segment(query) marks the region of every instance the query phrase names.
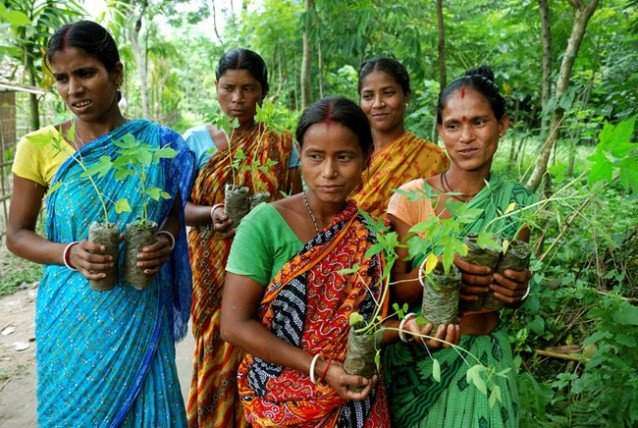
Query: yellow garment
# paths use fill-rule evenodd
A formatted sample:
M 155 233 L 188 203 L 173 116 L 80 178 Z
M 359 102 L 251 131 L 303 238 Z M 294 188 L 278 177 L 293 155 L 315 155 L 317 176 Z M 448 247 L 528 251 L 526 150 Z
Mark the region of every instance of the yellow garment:
M 58 130 L 54 126 L 50 125 L 28 134 L 18 142 L 12 168 L 12 172 L 19 177 L 31 180 L 45 187 L 49 187 L 50 184 L 57 171 L 64 162 L 75 150 L 67 141 L 61 140 L 65 151 L 60 151 L 51 144 L 37 144 L 37 141 L 41 141 L 48 136 L 50 140 L 59 136 Z
M 437 174 L 447 169 L 449 165 L 449 161 L 443 149 L 406 131 L 406 132 L 377 152 L 373 154 L 370 166 L 363 174 L 363 188 L 353 197 L 359 207 L 373 216 L 379 216 L 383 214 L 394 189 L 405 183 L 418 178 L 426 178 Z

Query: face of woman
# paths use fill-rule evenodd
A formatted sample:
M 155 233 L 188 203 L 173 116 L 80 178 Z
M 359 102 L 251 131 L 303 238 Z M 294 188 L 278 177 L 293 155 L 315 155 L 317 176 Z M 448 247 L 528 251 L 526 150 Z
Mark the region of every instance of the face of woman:
M 301 165 L 303 178 L 314 198 L 324 203 L 343 203 L 360 182 L 362 172 L 366 163 L 366 159 L 359 144 L 359 138 L 350 129 L 338 122 L 312 124 L 304 134 L 301 152 Z
M 403 129 L 405 109 L 405 105 L 409 100 L 409 95 L 405 95 L 401 87 L 391 75 L 383 71 L 375 70 L 364 77 L 361 83 L 360 106 L 367 116 L 371 126 L 374 130 L 382 132 L 391 132 L 398 129 Z
M 447 152 L 456 166 L 468 171 L 489 171 L 494 154 L 498 146 L 498 140 L 505 132 L 509 125 L 509 118 L 505 114 L 501 119 L 497 120 L 487 99 L 479 92 L 470 88 L 461 88 L 449 95 L 442 112 L 442 124 L 438 125 L 438 131 L 445 144 Z
M 114 72 L 109 73 L 100 60 L 93 56 L 86 54 L 83 50 L 74 48 L 67 48 L 55 53 L 52 58 L 51 65 L 56 82 L 58 92 L 66 104 L 78 119 L 87 122 L 98 122 L 106 120 L 119 111 L 117 105 L 117 90 L 122 81 L 122 65 L 118 63 Z
M 230 69 L 225 71 L 217 83 L 216 88 L 218 98 L 220 106 L 225 114 L 231 118 L 237 118 L 240 124 L 252 123 L 256 112 L 257 105 L 263 101 L 265 94 L 260 83 L 248 70 L 240 69 L 234 70 Z

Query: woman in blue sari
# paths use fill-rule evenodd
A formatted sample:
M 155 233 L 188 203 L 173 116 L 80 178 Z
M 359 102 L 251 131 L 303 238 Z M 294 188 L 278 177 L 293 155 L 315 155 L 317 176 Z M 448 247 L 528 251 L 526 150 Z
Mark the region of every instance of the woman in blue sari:
M 167 128 L 145 120 L 128 120 L 121 114 L 118 104 L 123 74 L 116 45 L 109 33 L 99 25 L 88 20 L 62 26 L 52 37 L 47 50 L 47 60 L 57 82 L 57 90 L 74 115 L 72 120 L 31 133 L 19 142 L 13 167 L 14 184 L 6 246 L 15 254 L 45 266 L 36 302 L 38 424 L 42 427 L 57 426 L 116 426 L 175 427 L 186 426 L 185 412 L 176 371 L 174 343 L 186 334 L 191 294 L 191 279 L 184 227 L 184 195 L 189 195 L 194 167 L 194 157 L 179 135 Z M 148 202 L 148 218 L 161 226 L 157 240 L 137 255 L 137 266 L 153 277 L 152 283 L 141 292 L 121 281 L 110 291 L 94 291 L 89 286 L 89 281 L 105 278 L 105 269 L 113 265 L 122 266 L 122 253 L 115 259 L 105 254 L 105 248 L 87 240 L 89 224 L 104 220 L 105 215 L 121 229 L 140 215 L 144 194 L 138 190 L 138 177 L 116 180 L 113 168 L 93 177 L 94 185 L 81 172 L 104 159 L 117 157 L 116 143 L 129 134 L 150 147 L 170 147 L 178 153 L 175 157 L 151 163 L 146 172 L 146 187 L 160 187 L 171 197 Z M 46 194 L 46 238 L 35 233 L 36 221 Z M 114 202 L 123 197 L 128 199 L 133 212 L 116 214 Z M 106 204 L 106 214 L 98 200 L 98 192 Z

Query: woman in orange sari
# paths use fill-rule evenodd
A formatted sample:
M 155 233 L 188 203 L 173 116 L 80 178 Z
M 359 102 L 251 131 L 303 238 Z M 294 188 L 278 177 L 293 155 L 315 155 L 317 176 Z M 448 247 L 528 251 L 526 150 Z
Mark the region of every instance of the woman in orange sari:
M 372 150 L 372 138 L 366 116 L 355 103 L 344 98 L 324 98 L 305 109 L 297 129 L 297 139 L 301 147 L 301 169 L 307 189 L 304 193 L 256 208 L 242 221 L 230 253 L 223 298 L 221 331 L 224 339 L 247 351 L 238 372 L 238 388 L 248 421 L 255 426 L 340 427 L 389 427 L 389 421 L 383 384 L 376 376 L 370 379 L 346 373 L 342 365 L 346 353 L 350 314 L 356 311 L 369 320 L 380 297 L 383 264 L 378 254 L 367 257 L 366 253 L 376 242 L 376 235 L 367 229 L 365 220 L 348 198 L 359 182 Z M 359 266 L 356 275 L 340 275 L 338 270 Z M 360 392 L 350 391 L 351 386 L 363 386 Z
M 235 377 L 241 354 L 221 339 L 219 331 L 221 296 L 225 275 L 225 267 L 236 227 L 224 211 L 225 185 L 232 182 L 231 163 L 240 149 L 246 157 L 242 165 L 269 165 L 264 170 L 243 168 L 236 171 L 235 182 L 247 186 L 253 194 L 256 186 L 268 191 L 273 198 L 280 198 L 281 192 L 300 192 L 301 184 L 295 161 L 296 156 L 291 135 L 287 133 L 280 135 L 255 122 L 256 107 L 263 101 L 268 91 L 267 72 L 263 59 L 255 52 L 245 49 L 236 49 L 223 54 L 216 69 L 216 88 L 221 109 L 230 119 L 237 119 L 238 127 L 233 130 L 229 142 L 224 132 L 211 126 L 205 128 L 206 136 L 210 138 L 209 148 L 204 149 L 191 138 L 185 138 L 201 160 L 204 155 L 209 159 L 202 161 L 186 211 L 186 220 L 191 229 L 189 233 L 189 246 L 193 276 L 192 325 L 196 343 L 193 375 L 187 408 L 189 427 L 240 427 L 246 425 L 237 396 Z
M 410 82 L 408 72 L 402 64 L 392 58 L 376 58 L 363 63 L 359 73 L 359 85 L 360 105 L 370 121 L 374 143 L 374 151 L 369 169 L 363 176 L 363 185 L 354 198 L 359 206 L 373 216 L 379 216 L 383 214 L 394 189 L 406 182 L 418 178 L 426 178 L 437 174 L 447 169 L 449 162 L 442 148 L 417 137 L 405 129 L 404 122 L 405 110 L 411 95 Z

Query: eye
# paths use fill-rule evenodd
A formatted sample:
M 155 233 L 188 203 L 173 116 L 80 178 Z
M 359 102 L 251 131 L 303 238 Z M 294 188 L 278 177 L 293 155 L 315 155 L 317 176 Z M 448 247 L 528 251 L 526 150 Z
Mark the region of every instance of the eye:
M 390 97 L 388 96 L 392 96 L 396 94 L 396 91 L 392 90 L 385 90 L 384 93 L 384 95 Z
M 353 159 L 353 156 L 349 154 L 340 154 L 337 156 L 337 160 L 341 162 L 348 162 Z
M 361 95 L 361 99 L 365 101 L 368 101 L 372 99 L 372 95 L 368 93 L 365 93 Z
M 312 153 L 306 153 L 305 156 L 308 159 L 312 161 L 321 161 L 323 158 L 321 154 L 317 153 Z
M 478 118 L 474 120 L 474 125 L 479 127 L 484 126 L 487 122 L 487 120 L 483 118 Z
M 451 131 L 457 130 L 459 128 L 459 124 L 455 122 L 450 122 L 445 124 L 445 129 Z
M 77 74 L 80 78 L 84 78 L 85 79 L 91 77 L 96 74 L 96 71 L 95 70 L 87 69 L 82 69 L 77 72 Z
M 56 82 L 60 83 L 64 83 L 67 82 L 68 79 L 67 76 L 61 75 L 56 75 L 55 78 Z

